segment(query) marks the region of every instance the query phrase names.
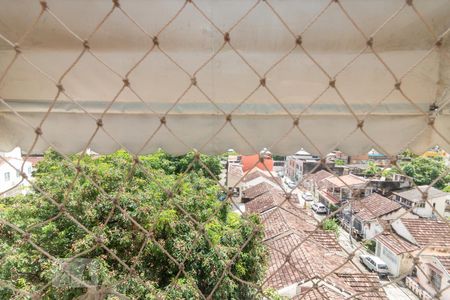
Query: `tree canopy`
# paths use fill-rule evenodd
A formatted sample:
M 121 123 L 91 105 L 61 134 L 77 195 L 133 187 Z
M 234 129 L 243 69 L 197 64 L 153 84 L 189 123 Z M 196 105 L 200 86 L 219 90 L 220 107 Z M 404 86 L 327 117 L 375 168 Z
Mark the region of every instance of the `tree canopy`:
M 432 158 L 422 157 L 414 157 L 410 162 L 406 163 L 401 166 L 406 175 L 410 176 L 414 180 L 415 184 L 420 185 L 430 185 L 436 179 L 442 175 L 444 176 L 433 185 L 437 188 L 444 189 L 450 182 L 450 174 L 446 174 L 448 167 L 445 163 L 442 157 L 436 157 Z
M 12 284 L 15 288 L 32 292 L 42 288 L 46 299 L 71 299 L 87 293 L 86 288 L 52 284 L 56 268 L 54 262 L 30 243 L 29 240 L 53 257 L 60 259 L 77 257 L 91 259 L 95 264 L 96 281 L 103 287 L 109 287 L 134 299 L 197 299 L 214 291 L 213 299 L 257 299 L 254 289 L 242 281 L 257 283 L 264 277 L 267 261 L 267 253 L 262 243 L 262 227 L 258 217 L 243 218 L 232 212 L 229 205 L 216 200 L 220 188 L 210 176 L 220 174 L 220 160 L 215 157 L 200 156 L 196 162 L 190 165 L 195 156 L 194 152 L 181 157 L 173 157 L 160 150 L 154 154 L 139 157 L 139 164 L 127 152 L 119 151 L 113 154 L 95 157 L 72 155 L 69 162 L 54 151 L 48 151 L 33 174 L 35 189 L 26 195 L 0 199 L 0 234 L 0 280 Z M 12 295 L 12 289 L 0 288 L 0 299 L 9 299 Z M 14 224 L 23 231 L 30 233 L 29 239 L 9 225 Z M 206 172 L 202 165 L 208 165 L 212 172 Z M 74 168 L 79 161 L 79 168 Z

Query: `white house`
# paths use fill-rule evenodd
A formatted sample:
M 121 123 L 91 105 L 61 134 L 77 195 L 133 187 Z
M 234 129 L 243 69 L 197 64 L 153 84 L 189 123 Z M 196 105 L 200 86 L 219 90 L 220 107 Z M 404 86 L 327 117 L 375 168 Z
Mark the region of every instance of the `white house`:
M 418 266 L 414 272 L 414 276 L 410 276 L 406 278 L 406 284 L 412 291 L 422 299 L 433 299 L 450 300 L 450 256 L 428 255 L 420 255 Z
M 371 239 L 379 233 L 383 232 L 384 228 L 383 225 L 387 225 L 391 221 L 405 215 L 405 209 L 399 204 L 377 193 L 374 193 L 360 200 L 352 200 L 352 205 L 343 210 L 342 217 L 342 225 L 348 227 L 352 218 L 353 222 L 353 229 L 356 234 L 362 238 L 367 239 Z
M 401 218 L 391 223 L 392 232 L 386 232 L 376 237 L 376 255 L 386 262 L 391 273 L 395 276 L 411 273 L 413 266 L 413 257 L 418 254 L 423 255 L 436 255 L 441 256 L 450 255 L 450 228 L 446 222 L 420 218 Z
M 21 172 L 24 172 L 30 179 L 32 175 L 32 163 L 29 161 L 23 161 L 20 148 L 16 148 L 10 152 L 0 152 L 0 196 L 11 196 L 20 193 L 26 193 L 29 185 L 30 185 L 28 181 L 23 179 Z
M 437 189 L 431 186 L 424 185 L 417 188 L 413 188 L 405 191 L 399 192 L 393 192 L 392 199 L 407 208 L 413 207 L 412 212 L 417 215 L 421 217 L 428 218 L 436 218 L 437 216 L 433 211 L 433 207 L 440 216 L 444 216 L 448 200 L 450 202 L 450 194 Z M 427 202 L 424 201 L 426 198 Z

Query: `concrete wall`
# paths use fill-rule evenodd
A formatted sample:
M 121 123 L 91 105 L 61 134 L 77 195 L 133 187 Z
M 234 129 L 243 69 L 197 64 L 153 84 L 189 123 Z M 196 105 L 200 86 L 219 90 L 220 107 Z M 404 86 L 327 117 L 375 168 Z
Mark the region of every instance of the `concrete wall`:
M 417 269 L 417 280 L 421 287 L 429 293 L 429 294 L 434 296 L 437 292 L 429 280 L 431 279 L 430 274 L 431 276 L 431 270 L 434 269 L 441 275 L 441 290 L 445 288 L 450 285 L 449 280 L 450 282 L 450 276 L 435 257 L 431 256 L 421 256 L 419 266 L 421 267 Z M 450 288 L 447 288 L 442 294 L 440 300 L 450 300 Z

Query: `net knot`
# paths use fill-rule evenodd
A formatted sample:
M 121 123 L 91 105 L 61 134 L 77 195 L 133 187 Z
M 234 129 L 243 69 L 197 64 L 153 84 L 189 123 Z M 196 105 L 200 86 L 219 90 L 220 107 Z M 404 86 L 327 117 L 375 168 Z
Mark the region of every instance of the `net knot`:
M 261 78 L 260 81 L 260 85 L 264 87 L 266 86 L 266 78 Z
M 119 0 L 112 0 L 112 1 L 114 5 L 114 7 L 120 7 L 120 3 Z
M 335 88 L 336 83 L 336 79 L 333 79 L 329 81 L 329 86 L 333 88 Z
M 90 48 L 90 46 L 88 40 L 84 40 L 83 43 L 83 47 L 87 50 L 91 49 Z
M 227 122 L 231 122 L 232 118 L 232 116 L 233 115 L 230 114 L 226 115 L 226 120 Z
M 395 88 L 399 90 L 401 86 L 401 81 L 397 81 L 394 86 L 395 86 Z
M 373 37 L 370 37 L 367 41 L 366 43 L 368 47 L 372 47 L 373 45 Z
M 197 85 L 197 81 L 196 77 L 192 77 L 191 79 L 191 83 L 194 87 L 195 86 Z
M 229 32 L 226 32 L 224 35 L 224 41 L 226 42 L 230 42 L 230 36 Z
M 102 119 L 98 119 L 96 123 L 98 127 L 102 127 L 103 125 L 103 120 Z
M 160 123 L 164 125 L 166 124 L 166 117 L 164 116 L 160 118 Z
M 302 45 L 302 37 L 300 36 L 298 36 L 296 40 L 296 44 L 300 46 Z
M 48 8 L 48 4 L 45 0 L 41 0 L 40 3 L 42 10 L 47 10 Z
M 41 128 L 39 127 L 38 126 L 35 130 L 35 133 L 40 136 L 41 134 L 42 136 L 43 132 Z
M 20 52 L 21 54 L 21 50 L 19 44 L 14 44 L 14 48 L 15 52 L 19 54 Z
M 154 38 L 153 36 L 153 40 L 152 38 L 153 43 L 155 46 L 159 46 L 159 40 L 157 36 L 155 36 Z

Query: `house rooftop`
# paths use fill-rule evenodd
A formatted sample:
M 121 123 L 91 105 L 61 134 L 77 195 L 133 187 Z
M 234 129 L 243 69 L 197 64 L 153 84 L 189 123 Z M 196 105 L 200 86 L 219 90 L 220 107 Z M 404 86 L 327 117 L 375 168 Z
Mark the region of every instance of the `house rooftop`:
M 231 163 L 228 167 L 227 178 L 227 184 L 229 187 L 234 186 L 240 181 L 243 175 L 243 173 L 242 168 L 240 164 Z
M 339 188 L 348 186 L 352 187 L 353 186 L 366 184 L 367 180 L 361 177 L 351 174 L 347 175 L 345 175 L 337 177 L 329 177 L 324 179 L 325 181 L 326 182 L 334 186 Z
M 442 191 L 431 186 L 426 185 L 422 185 L 415 188 L 400 192 L 393 192 L 393 194 L 397 195 L 403 198 L 413 202 L 419 202 L 423 200 L 422 197 L 422 193 L 428 192 L 428 199 L 431 199 L 446 196 L 446 195 L 450 196 L 450 194 Z
M 436 257 L 445 269 L 448 274 L 450 274 L 450 256 L 436 256 Z
M 267 182 L 262 182 L 258 184 L 247 189 L 243 191 L 243 196 L 241 197 L 245 198 L 252 199 L 261 195 L 273 189 L 278 189 L 271 184 Z
M 438 221 L 426 219 L 401 219 L 401 221 L 413 237 L 419 246 L 424 247 L 430 246 L 441 247 L 450 247 L 450 226 L 445 222 Z
M 275 177 L 268 172 L 259 170 L 260 169 L 253 169 L 253 170 L 243 176 L 242 181 L 243 182 L 249 182 L 257 178 L 261 177 L 266 179 L 278 185 L 281 185 L 282 183 L 281 178 L 277 177 Z
M 331 173 L 324 170 L 321 170 L 312 174 L 308 174 L 305 178 L 305 180 L 310 180 L 316 183 L 316 184 L 320 182 L 326 178 L 333 176 Z
M 245 208 L 246 212 L 251 213 L 262 213 L 276 206 L 281 204 L 285 199 L 285 198 L 279 191 L 272 188 L 272 189 L 254 198 L 250 201 L 245 204 Z
M 376 236 L 375 239 L 381 243 L 390 250 L 397 255 L 404 253 L 410 252 L 420 249 L 417 246 L 409 242 L 401 237 L 395 233 L 384 232 L 381 234 Z
M 393 212 L 400 209 L 402 206 L 398 203 L 394 201 L 380 195 L 376 193 L 372 193 L 372 194 L 368 196 L 361 200 L 356 200 L 351 203 L 355 206 L 352 207 L 355 212 L 355 216 L 364 221 L 367 221 L 381 217 L 385 215 Z

